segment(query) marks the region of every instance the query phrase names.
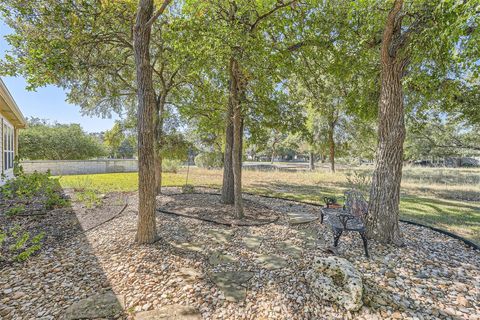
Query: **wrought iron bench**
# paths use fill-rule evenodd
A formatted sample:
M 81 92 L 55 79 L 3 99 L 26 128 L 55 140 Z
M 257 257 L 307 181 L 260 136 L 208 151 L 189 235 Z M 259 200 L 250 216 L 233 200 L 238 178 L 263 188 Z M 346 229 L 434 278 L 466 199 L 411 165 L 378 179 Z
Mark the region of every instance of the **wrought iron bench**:
M 363 244 L 366 257 L 369 257 L 367 240 L 366 235 L 365 219 L 368 213 L 368 203 L 360 192 L 356 190 L 350 190 L 345 193 L 345 203 L 343 208 L 332 208 L 329 204 L 321 210 L 321 223 L 323 220 L 324 216 L 327 216 L 327 223 L 331 226 L 334 238 L 334 247 L 337 247 L 338 243 L 343 232 L 357 232 L 360 234 Z

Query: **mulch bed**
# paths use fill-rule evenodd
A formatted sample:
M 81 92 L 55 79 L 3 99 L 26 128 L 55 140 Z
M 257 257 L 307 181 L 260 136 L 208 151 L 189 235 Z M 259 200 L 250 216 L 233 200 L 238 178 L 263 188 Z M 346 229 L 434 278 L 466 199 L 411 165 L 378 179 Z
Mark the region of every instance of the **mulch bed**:
M 243 199 L 244 215 L 244 219 L 238 219 L 235 215 L 235 206 L 221 203 L 221 198 L 219 194 L 205 193 L 194 193 L 192 194 L 173 194 L 161 195 L 158 205 L 158 211 L 165 213 L 174 214 L 185 217 L 192 218 L 224 225 L 235 226 L 259 226 L 277 221 L 279 217 L 278 213 L 266 206 L 258 202 L 248 199 Z

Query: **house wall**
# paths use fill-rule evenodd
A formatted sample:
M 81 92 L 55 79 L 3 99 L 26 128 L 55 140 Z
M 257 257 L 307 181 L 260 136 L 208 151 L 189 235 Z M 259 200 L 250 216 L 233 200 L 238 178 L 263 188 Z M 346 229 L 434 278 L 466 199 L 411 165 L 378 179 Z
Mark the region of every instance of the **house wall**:
M 138 171 L 138 160 L 134 159 L 102 159 L 100 160 L 46 160 L 22 161 L 21 164 L 26 173 L 31 173 L 35 171 L 42 172 L 50 171 L 52 175 L 65 175 L 86 174 L 109 173 L 134 172 Z
M 1 155 L 0 157 L 1 161 L 0 166 L 0 185 L 4 184 L 6 180 L 13 178 L 13 168 L 9 169 L 5 168 L 5 151 L 6 147 L 5 140 L 5 133 L 8 127 L 14 130 L 16 136 L 17 130 L 15 130 L 12 124 L 0 113 L 0 135 L 1 139 L 0 144 L 0 151 Z M 16 156 L 16 137 L 13 139 L 15 154 Z

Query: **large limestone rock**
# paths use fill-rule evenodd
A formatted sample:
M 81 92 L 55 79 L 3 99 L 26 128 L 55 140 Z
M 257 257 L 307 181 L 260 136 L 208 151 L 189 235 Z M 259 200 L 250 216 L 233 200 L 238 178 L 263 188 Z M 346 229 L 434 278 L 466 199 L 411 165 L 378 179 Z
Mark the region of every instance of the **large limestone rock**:
M 361 275 L 348 260 L 338 257 L 333 257 L 321 258 L 319 257 L 315 258 L 312 269 L 307 272 L 305 277 L 313 293 L 320 299 L 330 301 L 342 306 L 349 311 L 355 311 L 360 309 L 364 303 L 362 301 L 363 287 Z
M 76 302 L 69 307 L 65 312 L 64 319 L 68 320 L 83 319 L 112 318 L 122 314 L 125 305 L 124 296 L 120 295 L 116 295 L 112 292 L 108 292 L 103 294 L 98 294 Z

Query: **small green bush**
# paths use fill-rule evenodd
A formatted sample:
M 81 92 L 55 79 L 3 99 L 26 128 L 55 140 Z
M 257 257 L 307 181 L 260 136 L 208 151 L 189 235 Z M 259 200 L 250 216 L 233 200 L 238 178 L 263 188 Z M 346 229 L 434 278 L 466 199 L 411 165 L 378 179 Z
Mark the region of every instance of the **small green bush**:
M 223 154 L 218 152 L 204 152 L 206 153 L 201 153 L 195 157 L 195 163 L 198 167 L 202 168 L 206 168 L 210 169 L 215 168 L 219 168 L 223 167 Z
M 195 192 L 195 190 L 194 186 L 190 184 L 187 184 L 182 187 L 182 193 L 187 194 L 191 194 Z
M 370 172 L 366 171 L 348 171 L 346 174 L 346 178 L 348 186 L 351 189 L 355 189 L 363 193 L 364 196 L 368 198 L 368 196 L 370 188 L 372 181 L 372 177 Z
M 68 200 L 62 197 L 62 190 L 58 178 L 52 178 L 50 172 L 42 173 L 36 172 L 29 174 L 19 172 L 19 175 L 12 179 L 7 181 L 0 189 L 2 196 L 8 199 L 17 199 L 21 201 L 28 201 L 37 198 L 41 200 L 47 209 L 52 209 L 56 207 L 62 207 L 68 204 Z
M 0 231 L 0 261 L 4 260 L 25 261 L 33 254 L 41 249 L 42 243 L 45 233 L 41 232 L 32 237 L 29 231 L 24 230 L 20 225 L 14 225 L 14 226 L 4 231 Z M 7 251 L 7 257 L 3 257 L 1 253 Z
M 5 213 L 8 216 L 15 216 L 15 215 L 23 213 L 25 210 L 25 206 L 21 204 L 16 206 L 15 206 L 8 209 Z
M 164 172 L 173 173 L 177 173 L 179 169 L 182 165 L 182 161 L 173 159 L 164 159 L 162 162 L 162 171 Z
M 77 192 L 76 195 L 77 200 L 84 203 L 86 207 L 90 209 L 91 208 L 95 207 L 101 204 L 101 196 L 100 198 L 97 191 L 93 189 L 84 189 L 84 190 Z

